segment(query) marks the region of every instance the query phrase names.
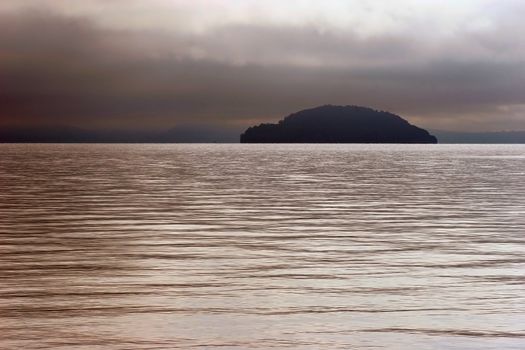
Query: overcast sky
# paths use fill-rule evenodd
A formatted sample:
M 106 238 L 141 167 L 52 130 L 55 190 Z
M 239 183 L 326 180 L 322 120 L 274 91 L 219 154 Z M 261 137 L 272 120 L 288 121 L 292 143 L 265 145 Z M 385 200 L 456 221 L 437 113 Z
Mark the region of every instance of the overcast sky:
M 422 127 L 437 129 L 473 131 L 488 130 L 525 130 L 525 1 L 519 0 L 322 0 L 80 0 L 1 0 L 0 8 L 0 125 L 64 125 L 98 128 L 162 129 L 189 123 L 243 127 L 264 121 L 275 121 L 295 111 L 324 104 L 353 104 L 391 111 Z

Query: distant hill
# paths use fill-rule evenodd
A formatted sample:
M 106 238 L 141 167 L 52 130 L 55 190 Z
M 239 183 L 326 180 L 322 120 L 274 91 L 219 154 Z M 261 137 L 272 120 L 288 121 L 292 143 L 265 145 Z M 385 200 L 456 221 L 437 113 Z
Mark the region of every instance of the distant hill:
M 482 144 L 525 144 L 525 131 L 512 131 L 490 132 L 458 132 L 435 130 L 431 132 L 439 138 L 440 143 L 451 143 Z
M 410 124 L 402 118 L 389 112 L 379 111 L 364 107 L 354 106 L 340 106 L 326 105 L 291 114 L 276 124 L 262 124 L 248 128 L 240 137 L 240 143 L 437 143 L 437 139 L 425 130 Z
M 0 143 L 118 143 L 209 143 L 216 142 L 233 143 L 238 142 L 238 134 L 240 130 L 212 125 L 190 124 L 176 126 L 168 130 L 160 131 L 128 130 L 94 130 L 71 127 L 67 126 L 39 127 L 18 127 L 4 128 L 0 127 Z

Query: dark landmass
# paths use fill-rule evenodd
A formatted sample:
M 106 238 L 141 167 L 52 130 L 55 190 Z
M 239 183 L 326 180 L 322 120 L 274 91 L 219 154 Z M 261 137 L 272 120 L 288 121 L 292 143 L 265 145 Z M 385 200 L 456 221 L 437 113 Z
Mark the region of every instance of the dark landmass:
M 237 143 L 239 139 L 239 129 L 220 125 L 200 124 L 183 124 L 164 131 L 126 130 L 93 130 L 66 126 L 44 127 L 0 127 L 0 143 L 215 143 Z M 436 136 L 441 143 L 488 144 L 525 144 L 525 131 L 477 132 L 460 132 L 437 130 L 431 130 L 431 134 Z M 403 121 L 405 125 L 424 131 L 409 124 L 398 116 L 384 112 L 379 112 L 364 108 L 375 113 L 385 113 Z M 270 129 L 283 124 L 283 120 L 278 124 L 266 124 Z M 347 126 L 341 125 L 341 131 Z M 305 111 L 291 115 L 299 115 Z M 318 108 L 331 107 L 335 106 L 326 106 Z M 246 140 L 240 142 L 251 142 Z
M 206 125 L 181 125 L 164 131 L 122 130 L 93 130 L 64 126 L 60 126 L 40 128 L 0 128 L 0 143 L 211 143 L 215 142 L 228 143 L 234 143 L 238 142 L 238 138 L 239 130 L 222 127 Z
M 240 143 L 437 143 L 437 139 L 425 130 L 410 124 L 402 118 L 389 112 L 379 111 L 364 107 L 354 106 L 340 106 L 327 105 L 305 110 L 292 114 L 275 124 L 262 124 L 247 129 L 240 137 Z
M 438 137 L 440 143 L 454 143 L 477 144 L 525 144 L 525 131 L 512 131 L 490 132 L 456 132 L 448 131 L 434 130 L 431 132 Z

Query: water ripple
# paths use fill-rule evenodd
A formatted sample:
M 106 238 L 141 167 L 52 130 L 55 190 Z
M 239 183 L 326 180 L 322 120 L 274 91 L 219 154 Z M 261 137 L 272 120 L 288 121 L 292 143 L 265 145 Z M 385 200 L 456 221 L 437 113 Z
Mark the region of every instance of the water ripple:
M 0 349 L 189 349 L 193 348 L 258 349 L 522 349 L 525 335 L 525 257 L 525 145 L 458 145 L 0 145 Z

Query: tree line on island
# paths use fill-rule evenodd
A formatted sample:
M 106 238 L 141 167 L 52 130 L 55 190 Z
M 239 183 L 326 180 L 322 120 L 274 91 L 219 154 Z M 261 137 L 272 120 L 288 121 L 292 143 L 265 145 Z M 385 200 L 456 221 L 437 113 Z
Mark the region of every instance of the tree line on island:
M 240 137 L 240 143 L 437 143 L 437 138 L 425 130 L 411 124 L 399 116 L 388 112 L 375 110 L 370 108 L 357 106 L 343 106 L 325 105 L 291 114 L 275 124 L 266 123 L 248 128 Z

